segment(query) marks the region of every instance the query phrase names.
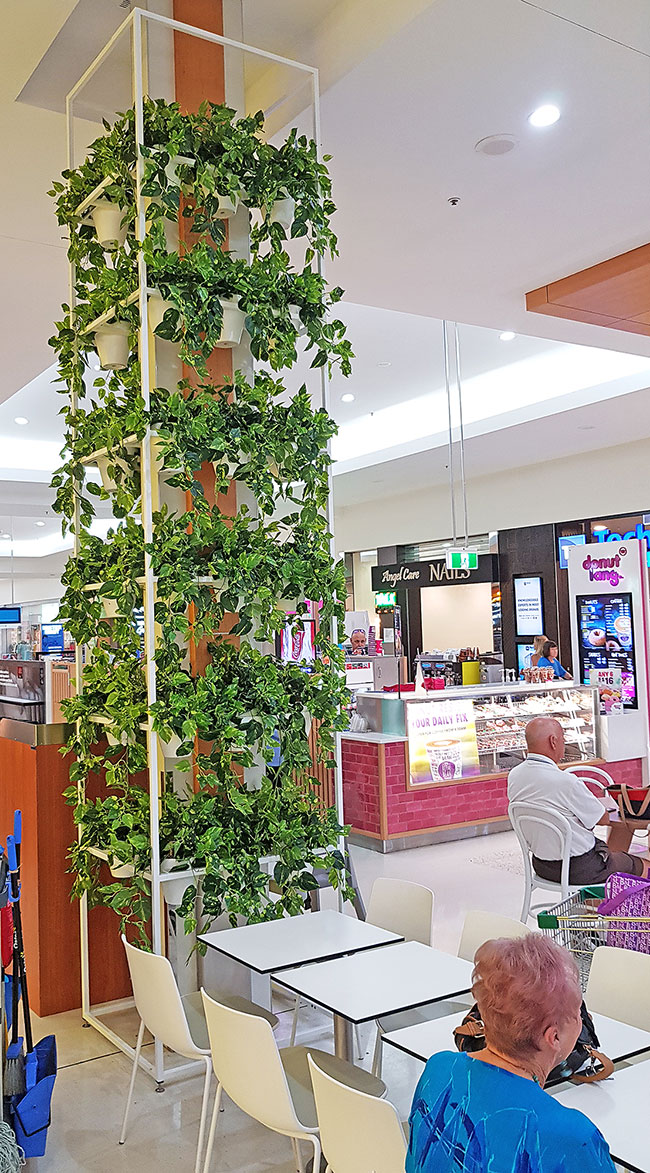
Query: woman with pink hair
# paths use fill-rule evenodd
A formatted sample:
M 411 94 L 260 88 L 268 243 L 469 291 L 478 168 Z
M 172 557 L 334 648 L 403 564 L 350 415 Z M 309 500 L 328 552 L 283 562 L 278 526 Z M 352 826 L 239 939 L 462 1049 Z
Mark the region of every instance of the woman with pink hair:
M 544 936 L 532 933 L 523 938 L 487 941 L 476 953 L 472 988 L 485 1029 L 486 1048 L 472 1053 L 442 1052 L 431 1057 L 417 1086 L 411 1111 L 406 1173 L 586 1173 L 615 1173 L 608 1147 L 599 1130 L 580 1112 L 567 1108 L 543 1090 L 549 1072 L 571 1053 L 581 1029 L 581 994 L 576 966 L 569 953 Z

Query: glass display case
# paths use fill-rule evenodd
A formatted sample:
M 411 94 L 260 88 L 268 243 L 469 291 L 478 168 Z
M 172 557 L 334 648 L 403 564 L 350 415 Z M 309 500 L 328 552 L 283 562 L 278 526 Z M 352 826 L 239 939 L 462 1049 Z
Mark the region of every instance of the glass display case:
M 369 732 L 407 740 L 409 760 L 409 788 L 433 785 L 506 771 L 523 759 L 525 752 L 525 725 L 532 718 L 540 715 L 555 717 L 564 728 L 566 743 L 565 762 L 591 761 L 598 757 L 597 732 L 597 691 L 588 686 L 552 682 L 545 684 L 487 684 L 444 689 L 419 696 L 360 691 L 357 695 L 357 712 Z

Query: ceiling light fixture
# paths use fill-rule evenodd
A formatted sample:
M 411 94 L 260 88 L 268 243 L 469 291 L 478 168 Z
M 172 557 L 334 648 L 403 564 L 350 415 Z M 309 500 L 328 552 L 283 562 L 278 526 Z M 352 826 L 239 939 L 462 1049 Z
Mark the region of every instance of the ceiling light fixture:
M 41 520 L 39 520 L 34 523 L 38 527 L 44 527 L 46 523 Z
M 591 530 L 594 532 L 606 532 L 609 528 L 603 524 L 593 525 Z
M 497 134 L 483 138 L 476 143 L 474 148 L 476 152 L 489 156 L 499 156 L 513 151 L 517 145 L 517 140 L 513 135 L 507 134 Z
M 392 365 L 391 361 L 387 361 L 385 360 L 377 363 L 377 366 L 381 368 L 387 368 L 391 366 Z
M 544 128 L 555 124 L 561 116 L 559 108 L 553 104 L 543 104 L 537 108 L 529 115 L 528 120 L 531 125 L 536 128 Z
M 354 401 L 355 397 L 352 393 L 348 392 L 341 396 L 341 401 L 345 403 L 349 403 Z
M 510 342 L 516 338 L 516 334 L 511 331 L 505 331 L 500 333 L 499 337 L 502 342 Z
M 23 416 L 19 416 L 14 418 L 15 423 L 20 426 L 26 426 L 29 422 L 28 418 Z
M 0 535 L 0 539 L 6 540 L 10 540 L 11 536 L 9 533 L 3 533 L 1 534 Z

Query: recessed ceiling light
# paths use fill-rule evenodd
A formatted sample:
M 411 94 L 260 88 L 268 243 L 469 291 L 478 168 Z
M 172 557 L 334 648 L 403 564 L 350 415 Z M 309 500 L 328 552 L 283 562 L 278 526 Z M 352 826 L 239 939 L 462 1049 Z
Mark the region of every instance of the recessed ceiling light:
M 40 520 L 38 521 L 36 521 L 35 524 L 38 527 L 44 527 L 46 523 L 44 521 Z
M 20 426 L 26 426 L 29 422 L 28 418 L 23 416 L 19 416 L 14 419 L 15 423 Z
M 499 337 L 502 342 L 510 342 L 516 338 L 516 334 L 511 331 L 505 331 L 500 333 Z
M 593 532 L 606 532 L 609 528 L 603 524 L 593 525 L 592 528 Z
M 392 365 L 391 361 L 381 361 L 377 363 L 377 366 L 381 368 L 387 368 L 391 366 Z
M 355 397 L 352 393 L 348 392 L 341 396 L 341 401 L 345 403 L 349 403 L 354 401 Z
M 1 534 L 0 535 L 0 539 L 7 540 L 9 540 L 12 536 L 8 533 L 3 533 Z
M 536 128 L 542 128 L 550 126 L 556 123 L 561 116 L 559 108 L 553 104 L 544 104 L 535 109 L 529 116 L 528 120 L 531 125 Z

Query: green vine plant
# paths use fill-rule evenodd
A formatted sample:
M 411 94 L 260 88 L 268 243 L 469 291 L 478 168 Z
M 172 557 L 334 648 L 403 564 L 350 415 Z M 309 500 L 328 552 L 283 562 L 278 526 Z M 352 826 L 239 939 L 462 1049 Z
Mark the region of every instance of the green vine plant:
M 305 385 L 290 398 L 280 377 L 306 350 L 313 366 L 350 373 L 353 353 L 335 309 L 344 291 L 328 287 L 317 266 L 322 255 L 336 253 L 330 178 L 314 144 L 293 130 L 280 147 L 265 142 L 262 114 L 239 119 L 227 106 L 204 104 L 197 114 L 183 115 L 176 104 L 146 100 L 143 156 L 146 233 L 141 242 L 136 235 L 134 115 L 127 110 L 91 146 L 84 162 L 52 185 L 58 219 L 69 235 L 69 258 L 75 270 L 75 308 L 65 306 L 51 343 L 57 353 L 66 432 L 63 462 L 52 481 L 64 527 L 76 534 L 78 551 L 66 564 L 61 614 L 74 639 L 86 649 L 82 682 L 65 715 L 74 728 L 65 749 L 73 758 L 65 798 L 74 806 L 79 838 L 69 852 L 75 895 L 112 908 L 129 932 L 146 942 L 151 908 L 147 727 L 158 735 L 167 765 L 159 803 L 161 857 L 201 876 L 188 886 L 181 910 L 189 933 L 226 914 L 232 924 L 300 913 L 320 867 L 349 895 L 336 812 L 319 804 L 309 734 L 314 720 L 319 726 L 317 761 L 332 767 L 333 735 L 347 723 L 342 657 L 332 633 L 344 618 L 344 567 L 332 561 L 327 516 L 329 445 L 336 427 L 325 411 L 314 407 Z M 172 345 L 192 374 L 175 385 L 154 387 L 145 406 L 138 355 L 138 259 L 142 252 L 149 286 L 163 302 L 155 347 Z M 225 302 L 241 310 L 256 371 L 214 386 L 207 361 L 221 337 Z M 287 623 L 302 624 L 316 607 L 318 618 L 316 658 L 309 673 L 275 656 L 276 639 Z M 154 575 L 156 700 L 148 704 L 141 616 L 146 559 Z M 123 323 L 124 355 L 111 371 L 92 372 L 98 320 Z M 161 488 L 153 513 L 153 540 L 146 546 L 142 521 L 142 443 L 148 443 Z M 226 214 L 249 216 L 251 254 L 249 262 L 226 251 Z M 116 208 L 111 239 L 100 244 L 93 209 L 98 198 Z M 114 520 L 105 539 L 92 532 L 96 500 L 109 501 Z M 233 517 L 222 514 L 219 502 L 233 480 L 244 489 Z M 202 675 L 192 672 L 188 650 L 200 640 L 210 659 Z M 304 266 L 295 270 L 285 246 L 289 238 L 304 241 Z M 188 219 L 193 233 L 180 253 L 173 234 L 180 218 Z M 214 471 L 214 495 L 204 491 L 205 468 Z

